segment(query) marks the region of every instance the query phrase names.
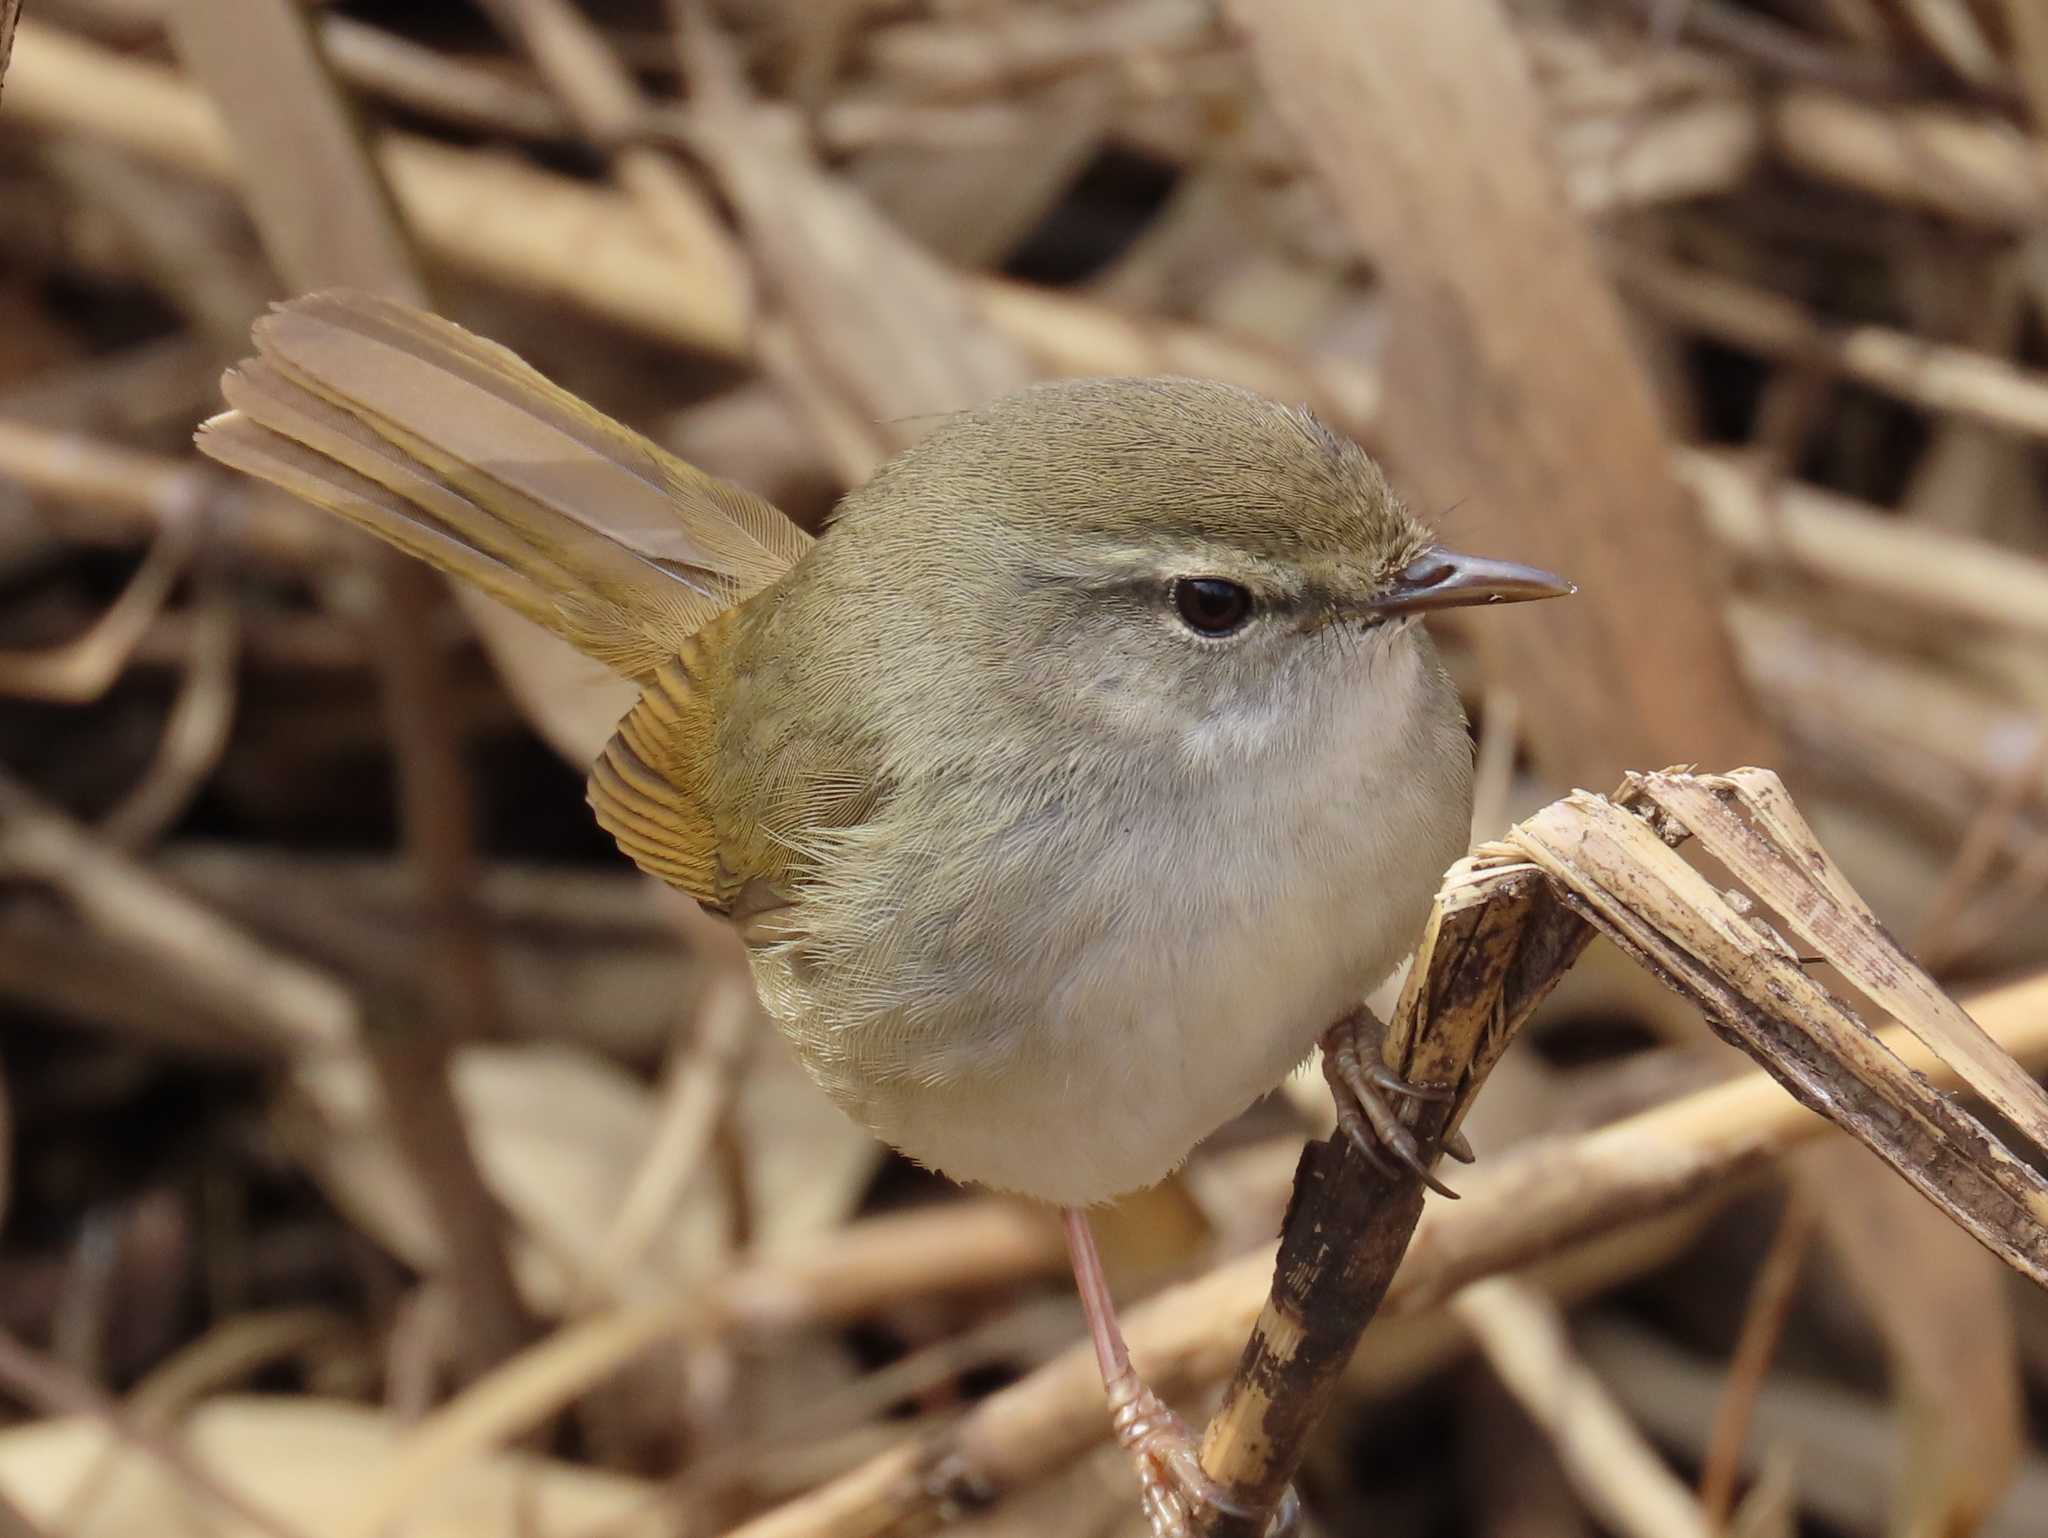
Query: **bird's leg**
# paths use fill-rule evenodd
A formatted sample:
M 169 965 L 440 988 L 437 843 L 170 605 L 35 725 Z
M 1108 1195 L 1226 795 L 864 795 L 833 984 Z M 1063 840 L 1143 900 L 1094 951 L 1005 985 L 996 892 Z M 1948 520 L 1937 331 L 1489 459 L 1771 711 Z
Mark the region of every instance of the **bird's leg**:
M 1196 1439 L 1187 1424 L 1142 1381 L 1132 1365 L 1087 1216 L 1080 1208 L 1062 1208 L 1067 1244 L 1078 1293 L 1089 1326 L 1117 1440 L 1131 1457 L 1140 1482 L 1143 1506 L 1155 1538 L 1189 1538 L 1191 1515 L 1203 1505 L 1236 1515 L 1251 1515 L 1242 1504 L 1233 1500 L 1202 1469 Z M 1296 1529 L 1299 1508 L 1291 1490 L 1267 1530 L 1268 1538 L 1282 1538 Z
M 1422 1179 L 1435 1192 L 1454 1199 L 1458 1195 L 1430 1173 L 1437 1151 L 1426 1152 L 1412 1132 L 1395 1117 L 1389 1095 L 1428 1101 L 1450 1100 L 1452 1089 L 1411 1084 L 1385 1065 L 1382 1050 L 1386 1027 L 1363 1005 L 1330 1027 L 1320 1039 L 1323 1069 L 1335 1102 L 1338 1125 L 1361 1155 L 1389 1178 L 1398 1177 L 1402 1169 Z M 1473 1152 L 1461 1134 L 1451 1133 L 1439 1150 L 1462 1162 L 1472 1162 Z

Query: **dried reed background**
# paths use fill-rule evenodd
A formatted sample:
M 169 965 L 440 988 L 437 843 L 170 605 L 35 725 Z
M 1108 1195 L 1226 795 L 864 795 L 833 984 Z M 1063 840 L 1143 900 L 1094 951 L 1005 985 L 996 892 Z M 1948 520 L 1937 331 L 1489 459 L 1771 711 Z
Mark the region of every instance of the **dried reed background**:
M 1772 764 L 1883 920 L 2031 1070 L 2048 1062 L 2048 530 L 2038 442 L 2048 431 L 2048 13 L 2032 0 L 1112 0 L 891 0 L 295 5 L 282 0 L 31 0 L 0 110 L 0 991 L 6 1229 L 0 1232 L 0 1532 L 598 1534 L 1117 1533 L 1131 1513 L 1045 1216 L 893 1165 L 816 1100 L 760 1026 L 729 948 L 690 911 L 624 873 L 583 817 L 578 764 L 625 702 L 571 659 L 195 459 L 186 438 L 270 297 L 337 280 L 413 295 L 512 345 L 595 402 L 809 519 L 932 416 L 1042 372 L 1210 371 L 1316 406 L 1386 456 L 1406 489 L 1466 542 L 1569 571 L 1585 597 L 1448 636 L 1481 731 L 1483 840 L 1567 790 L 1672 762 Z M 1601 942 L 1537 1011 L 1465 1123 L 1483 1156 L 1461 1205 L 1433 1203 L 1302 1472 L 1313 1520 L 1334 1534 L 2038 1533 L 2048 1507 L 2048 1298 L 1708 1035 L 1693 1010 Z M 1132 1320 L 1140 1363 L 1197 1403 L 1234 1365 L 1272 1274 L 1269 1248 L 1318 1096 L 1289 1093 L 1216 1138 L 1173 1187 L 1121 1210 L 1108 1239 L 1126 1296 L 1177 1283 Z

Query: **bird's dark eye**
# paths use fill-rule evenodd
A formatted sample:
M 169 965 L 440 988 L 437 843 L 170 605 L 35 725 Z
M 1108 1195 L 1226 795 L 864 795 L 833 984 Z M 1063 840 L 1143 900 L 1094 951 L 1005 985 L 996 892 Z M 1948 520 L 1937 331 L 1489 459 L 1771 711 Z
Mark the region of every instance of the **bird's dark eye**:
M 1173 597 L 1178 615 L 1195 633 L 1210 637 L 1222 637 L 1238 629 L 1250 615 L 1253 599 L 1246 588 L 1234 582 L 1219 578 L 1196 577 L 1178 579 L 1173 586 Z

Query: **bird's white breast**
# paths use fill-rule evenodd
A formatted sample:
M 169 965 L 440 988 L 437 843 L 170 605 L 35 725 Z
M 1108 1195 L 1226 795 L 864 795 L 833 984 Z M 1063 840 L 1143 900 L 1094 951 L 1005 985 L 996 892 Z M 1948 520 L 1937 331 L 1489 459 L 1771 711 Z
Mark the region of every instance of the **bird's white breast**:
M 1389 661 L 1370 697 L 1341 698 L 1282 740 L 1258 733 L 1195 745 L 1194 759 L 1215 772 L 1161 774 L 1105 807 L 1079 803 L 968 845 L 984 868 L 978 904 L 921 906 L 918 881 L 903 882 L 870 971 L 846 967 L 847 945 L 829 947 L 823 968 L 797 950 L 756 955 L 761 990 L 816 1077 L 856 1117 L 912 1157 L 954 1177 L 1078 1206 L 1162 1179 L 1201 1138 L 1280 1082 L 1328 1025 L 1388 973 L 1413 944 L 1442 870 L 1465 848 L 1471 773 L 1461 714 L 1428 653 L 1411 645 Z M 1247 725 L 1223 720 L 1208 728 L 1225 736 Z M 886 841 L 861 857 L 889 859 Z

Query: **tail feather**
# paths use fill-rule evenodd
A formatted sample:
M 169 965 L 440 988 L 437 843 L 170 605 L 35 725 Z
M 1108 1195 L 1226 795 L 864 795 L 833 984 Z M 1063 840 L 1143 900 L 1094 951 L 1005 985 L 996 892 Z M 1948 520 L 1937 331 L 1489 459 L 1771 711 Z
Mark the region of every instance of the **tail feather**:
M 230 372 L 223 386 L 233 411 L 204 424 L 198 445 L 216 458 L 285 487 L 499 598 L 626 676 L 646 679 L 692 632 L 782 575 L 808 548 L 810 539 L 769 503 L 694 468 L 583 404 L 509 352 L 437 317 L 371 296 L 330 290 L 281 305 L 255 327 L 259 356 Z
M 415 503 L 331 454 L 307 445 L 315 430 L 311 423 L 291 430 L 266 428 L 239 411 L 228 411 L 206 421 L 198 433 L 199 446 L 216 461 L 270 483 L 375 534 L 406 553 L 468 583 L 538 623 L 559 630 L 560 622 L 548 590 L 513 568 L 422 518 Z

